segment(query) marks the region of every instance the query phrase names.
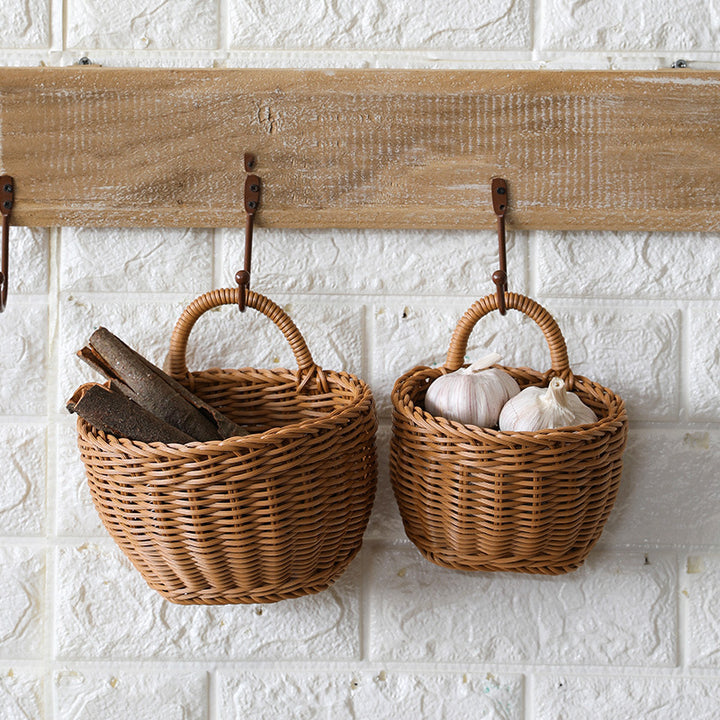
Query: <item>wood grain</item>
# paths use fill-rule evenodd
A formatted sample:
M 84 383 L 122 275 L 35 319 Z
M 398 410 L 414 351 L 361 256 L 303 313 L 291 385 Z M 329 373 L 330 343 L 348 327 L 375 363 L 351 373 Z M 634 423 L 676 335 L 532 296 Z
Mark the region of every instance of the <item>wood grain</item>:
M 677 70 L 646 72 L 623 71 L 225 70 L 70 68 L 4 68 L 0 81 L 0 170 L 16 177 L 16 199 L 12 223 L 33 226 L 61 225 L 218 227 L 243 225 L 244 152 L 256 153 L 264 191 L 257 224 L 272 227 L 487 228 L 495 226 L 489 191 L 492 175 L 507 178 L 510 196 L 509 228 L 717 231 L 720 226 L 720 73 Z

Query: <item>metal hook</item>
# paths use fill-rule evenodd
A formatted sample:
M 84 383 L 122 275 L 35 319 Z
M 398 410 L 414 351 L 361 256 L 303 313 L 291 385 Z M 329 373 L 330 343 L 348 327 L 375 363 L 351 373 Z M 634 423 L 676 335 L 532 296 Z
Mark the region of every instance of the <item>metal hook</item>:
M 499 255 L 500 269 L 493 273 L 492 278 L 497 287 L 497 301 L 498 309 L 501 315 L 506 315 L 506 307 L 504 294 L 507 290 L 507 268 L 505 234 L 505 214 L 508 202 L 507 185 L 505 180 L 495 176 L 491 182 L 493 209 L 496 215 L 497 220 Z
M 0 313 L 5 310 L 7 303 L 9 280 L 9 236 L 10 216 L 14 201 L 14 181 L 12 177 L 8 175 L 4 175 L 0 177 L 0 212 L 2 215 L 2 259 L 0 275 Z
M 237 272 L 235 278 L 239 287 L 238 306 L 240 311 L 244 313 L 246 300 L 246 293 L 249 288 L 254 221 L 255 215 L 260 203 L 261 183 L 260 178 L 256 175 L 248 175 L 245 182 L 244 201 L 246 215 L 245 234 L 245 248 L 244 269 Z M 248 162 L 248 154 L 245 158 L 245 168 L 254 166 L 255 162 L 253 157 L 252 162 Z

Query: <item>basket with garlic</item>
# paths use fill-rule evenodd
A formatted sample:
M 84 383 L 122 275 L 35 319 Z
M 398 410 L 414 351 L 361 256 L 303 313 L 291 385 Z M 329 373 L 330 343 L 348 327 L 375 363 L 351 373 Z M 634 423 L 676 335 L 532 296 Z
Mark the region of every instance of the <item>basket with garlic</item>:
M 465 368 L 463 364 L 469 336 L 479 319 L 498 308 L 494 293 L 474 303 L 461 318 L 453 334 L 445 365 L 439 368 L 415 367 L 397 380 L 392 390 L 393 426 L 390 460 L 391 481 L 406 533 L 427 559 L 441 566 L 464 570 L 501 570 L 558 575 L 579 568 L 599 538 L 617 494 L 627 433 L 627 418 L 622 398 L 599 384 L 571 372 L 563 336 L 552 316 L 532 299 L 513 293 L 505 293 L 506 306 L 525 314 L 540 326 L 550 350 L 551 366 L 548 372 L 497 366 L 500 356 L 489 356 Z

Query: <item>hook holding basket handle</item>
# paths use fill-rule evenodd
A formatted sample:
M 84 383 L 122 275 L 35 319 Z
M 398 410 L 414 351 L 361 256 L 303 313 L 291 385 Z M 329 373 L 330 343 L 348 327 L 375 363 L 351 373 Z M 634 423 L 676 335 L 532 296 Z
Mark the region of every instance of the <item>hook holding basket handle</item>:
M 176 379 L 186 378 L 189 374 L 186 359 L 187 345 L 190 333 L 198 319 L 207 311 L 223 305 L 233 305 L 238 303 L 242 289 L 226 288 L 208 292 L 197 298 L 187 306 L 176 323 L 171 336 L 169 351 L 164 366 L 165 371 Z M 290 346 L 298 366 L 298 391 L 302 390 L 312 378 L 316 378 L 318 389 L 322 392 L 327 392 L 328 388 L 325 375 L 320 367 L 316 365 L 302 335 L 290 317 L 279 306 L 263 295 L 246 290 L 246 306 L 256 310 L 271 320 L 280 330 Z
M 244 269 L 237 272 L 235 278 L 239 287 L 238 306 L 241 312 L 245 311 L 247 293 L 249 289 L 253 233 L 255 214 L 260 204 L 261 184 L 260 178 L 254 174 L 249 174 L 246 179 L 244 191 L 244 204 L 246 216 L 245 231 L 245 246 Z M 244 159 L 246 171 L 252 169 L 256 163 L 256 158 L 247 152 Z
M 551 361 L 551 368 L 548 372 L 548 376 L 560 376 L 565 380 L 570 390 L 574 386 L 573 375 L 569 365 L 566 343 L 559 327 L 550 313 L 535 301 L 523 295 L 507 292 L 505 296 L 507 308 L 514 309 L 522 313 L 535 322 L 543 333 L 550 351 Z M 471 305 L 459 321 L 453 333 L 444 367 L 449 371 L 454 371 L 463 366 L 469 337 L 477 322 L 486 315 L 499 308 L 497 294 L 489 294 Z
M 11 211 L 14 203 L 14 182 L 12 177 L 8 175 L 4 175 L 0 177 L 0 212 L 2 216 L 2 255 L 0 275 L 0 313 L 6 309 L 9 284 L 9 232 Z
M 498 309 L 501 315 L 506 315 L 506 305 L 504 296 L 507 291 L 507 267 L 505 233 L 505 216 L 508 202 L 507 181 L 495 176 L 491 181 L 493 209 L 497 219 L 499 257 L 500 269 L 493 273 L 492 278 L 497 287 L 497 293 Z

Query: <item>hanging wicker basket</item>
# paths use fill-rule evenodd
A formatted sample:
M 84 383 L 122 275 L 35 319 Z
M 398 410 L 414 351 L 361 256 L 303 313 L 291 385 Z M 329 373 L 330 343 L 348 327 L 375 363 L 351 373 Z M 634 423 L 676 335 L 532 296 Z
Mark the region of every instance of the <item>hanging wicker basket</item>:
M 397 380 L 392 393 L 393 421 L 390 461 L 391 481 L 407 535 L 427 559 L 444 567 L 474 571 L 513 571 L 529 573 L 559 574 L 578 569 L 599 537 L 617 496 L 627 432 L 627 419 L 623 400 L 607 388 L 570 372 L 564 338 L 551 315 L 533 300 L 513 293 L 505 293 L 506 306 L 525 314 L 539 325 L 551 350 L 551 370 L 543 374 L 526 368 L 503 368 L 515 378 L 521 388 L 531 385 L 545 386 L 557 375 L 597 414 L 598 421 L 589 425 L 536 432 L 506 432 L 466 425 L 428 414 L 423 407 L 426 390 L 434 378 L 462 367 L 470 333 L 481 318 L 497 308 L 497 296 L 492 294 L 472 304 L 454 330 L 444 368 L 415 367 Z
M 319 592 L 339 577 L 359 550 L 373 504 L 377 474 L 375 435 L 377 425 L 373 398 L 367 385 L 351 374 L 321 370 L 314 362 L 302 336 L 288 316 L 266 297 L 247 291 L 245 305 L 263 313 L 279 327 L 292 348 L 299 370 L 251 368 L 187 372 L 185 357 L 187 341 L 194 324 L 204 312 L 220 305 L 238 303 L 238 289 L 226 289 L 205 294 L 186 307 L 173 332 L 166 370 L 195 393 L 252 433 L 220 441 L 181 444 L 144 443 L 107 436 L 78 420 L 78 441 L 94 504 L 106 529 L 151 587 L 173 602 L 183 604 L 267 603 Z

